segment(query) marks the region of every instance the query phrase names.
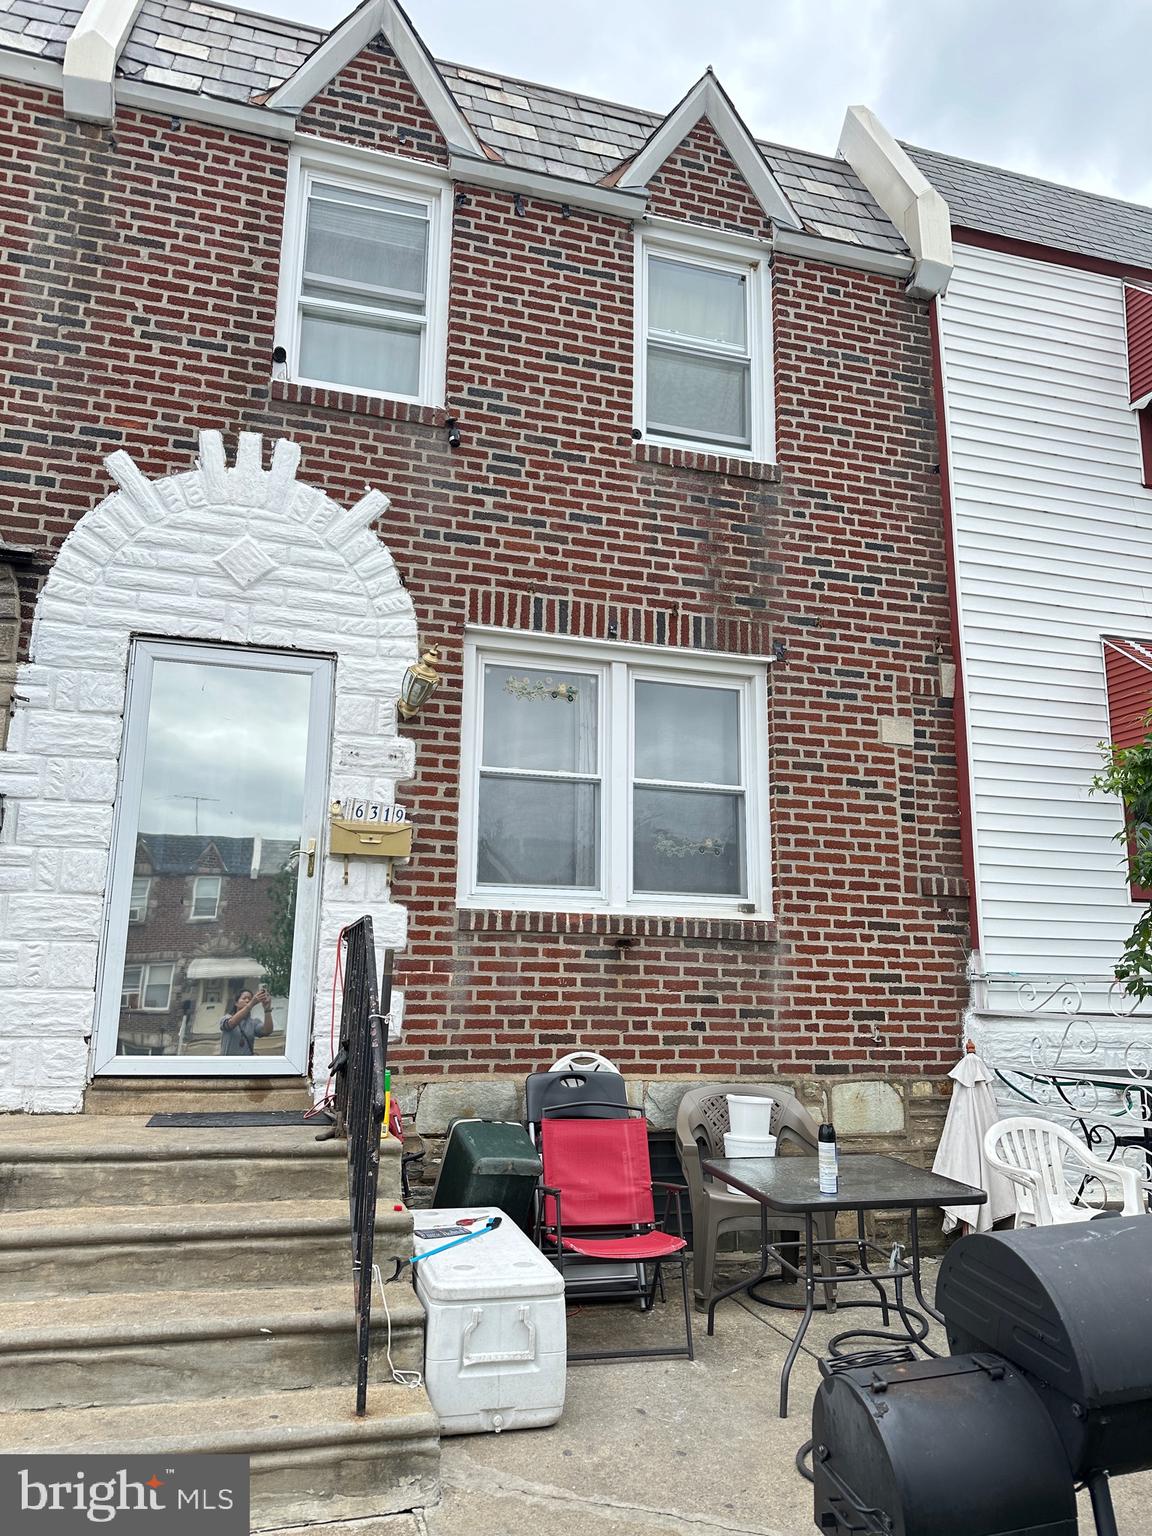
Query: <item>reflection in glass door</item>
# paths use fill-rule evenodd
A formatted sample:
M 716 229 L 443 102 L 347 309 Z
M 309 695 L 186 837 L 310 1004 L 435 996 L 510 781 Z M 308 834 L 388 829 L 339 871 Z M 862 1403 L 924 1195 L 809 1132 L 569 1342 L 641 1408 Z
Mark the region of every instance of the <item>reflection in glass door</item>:
M 305 1069 L 314 969 L 320 871 L 318 851 L 325 808 L 331 703 L 331 661 L 209 646 L 138 641 L 133 653 L 110 889 L 97 1035 L 96 1070 L 116 1073 L 265 1075 Z

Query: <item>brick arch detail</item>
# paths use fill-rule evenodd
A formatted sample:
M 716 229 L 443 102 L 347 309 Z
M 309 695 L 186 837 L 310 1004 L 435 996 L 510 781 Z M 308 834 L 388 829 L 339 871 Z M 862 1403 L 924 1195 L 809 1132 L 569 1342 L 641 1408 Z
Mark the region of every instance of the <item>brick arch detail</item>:
M 0 756 L 0 789 L 5 813 L 0 836 L 0 1109 L 66 1113 L 80 1109 L 87 1080 L 131 641 L 137 635 L 329 654 L 337 659 L 329 795 L 393 799 L 396 783 L 413 773 L 413 743 L 397 735 L 395 702 L 405 669 L 417 656 L 417 626 L 412 601 L 373 525 L 389 508 L 385 495 L 371 490 L 349 509 L 295 478 L 301 451 L 291 440 L 277 441 L 267 468 L 260 434 L 241 433 L 234 465 L 227 462 L 221 433 L 205 430 L 194 469 L 151 482 L 123 450 L 105 460 L 119 489 L 82 517 L 63 545 L 37 603 L 28 661 L 19 670 L 7 748 Z M 326 1078 L 333 968 L 338 934 L 344 923 L 371 911 L 379 945 L 405 944 L 407 910 L 391 901 L 385 870 L 371 861 L 352 861 L 345 885 L 343 861 L 324 857 L 313 1024 L 315 1077 Z

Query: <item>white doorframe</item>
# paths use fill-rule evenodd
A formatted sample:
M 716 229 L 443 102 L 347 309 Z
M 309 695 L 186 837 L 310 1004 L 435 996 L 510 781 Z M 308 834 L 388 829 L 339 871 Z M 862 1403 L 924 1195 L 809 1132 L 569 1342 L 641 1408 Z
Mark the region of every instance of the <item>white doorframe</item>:
M 329 657 L 190 642 L 135 639 L 130 650 L 125 717 L 97 984 L 96 1017 L 92 1046 L 93 1073 L 117 1076 L 243 1076 L 304 1075 L 308 1065 L 328 800 L 329 762 L 332 736 L 334 660 Z M 124 966 L 154 665 L 160 659 L 225 667 L 298 673 L 311 678 L 301 847 L 316 839 L 311 874 L 307 855 L 299 857 L 296 919 L 283 1055 L 223 1056 L 118 1056 L 120 1000 Z

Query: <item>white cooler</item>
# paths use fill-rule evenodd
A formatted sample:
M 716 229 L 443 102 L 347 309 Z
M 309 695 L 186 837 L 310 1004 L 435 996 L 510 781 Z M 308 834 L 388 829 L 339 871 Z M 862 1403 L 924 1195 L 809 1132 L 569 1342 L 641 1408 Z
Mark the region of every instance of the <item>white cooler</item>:
M 512 1220 L 504 1216 L 500 1227 L 415 1265 L 416 1289 L 426 1311 L 425 1385 L 445 1435 L 546 1426 L 558 1421 L 563 1408 L 567 1367 L 564 1285 L 559 1272 Z M 422 1238 L 421 1229 L 450 1227 L 462 1216 L 486 1218 L 503 1214 L 494 1208 L 420 1210 L 414 1212 L 416 1256 L 451 1239 Z

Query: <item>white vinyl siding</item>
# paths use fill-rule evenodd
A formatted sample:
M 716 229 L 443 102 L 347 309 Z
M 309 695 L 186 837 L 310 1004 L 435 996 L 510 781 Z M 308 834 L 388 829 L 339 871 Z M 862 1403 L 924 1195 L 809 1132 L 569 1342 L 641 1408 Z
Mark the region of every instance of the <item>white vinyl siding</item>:
M 1122 824 L 1119 804 L 1087 792 L 1109 729 L 1101 635 L 1152 640 L 1152 498 L 1141 486 L 1137 423 L 1128 405 L 1122 284 L 1117 279 L 961 245 L 942 315 L 981 926 L 985 972 L 1109 977 L 1133 918 L 1121 846 L 1111 840 Z

